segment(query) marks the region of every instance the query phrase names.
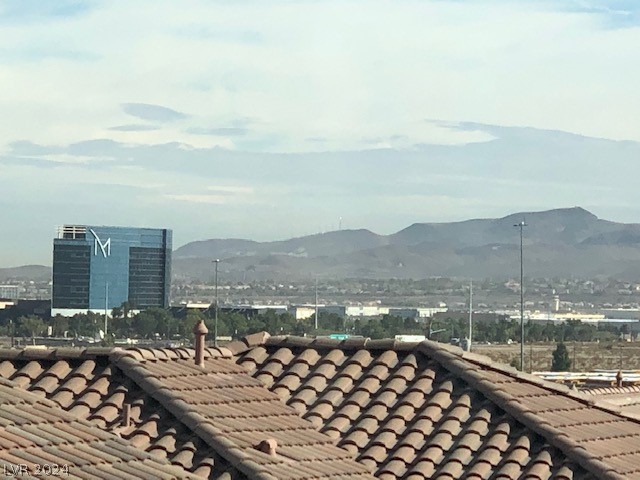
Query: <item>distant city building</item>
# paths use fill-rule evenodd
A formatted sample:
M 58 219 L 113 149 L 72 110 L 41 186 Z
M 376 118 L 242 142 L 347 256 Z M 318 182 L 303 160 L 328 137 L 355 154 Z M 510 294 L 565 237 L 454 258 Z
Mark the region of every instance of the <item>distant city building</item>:
M 4 299 L 0 299 L 0 310 L 4 310 L 11 307 L 15 305 L 16 301 L 14 300 Z
M 127 301 L 137 310 L 152 307 L 169 307 L 172 240 L 172 230 L 122 227 L 65 225 L 59 228 L 53 243 L 53 273 L 52 314 L 72 315 L 79 312 L 112 310 Z
M 319 313 L 334 314 L 344 317 L 372 317 L 389 314 L 389 308 L 376 305 L 328 305 L 319 307 Z
M 294 305 L 289 307 L 289 312 L 298 320 L 303 320 L 308 319 L 314 317 L 316 309 L 315 305 Z M 318 311 L 320 312 L 321 307 L 324 307 L 324 305 L 318 305 Z
M 49 300 L 16 300 L 18 301 L 6 302 L 0 301 L 0 323 L 6 323 L 8 319 L 17 319 L 23 316 L 30 316 L 35 315 L 47 321 L 50 317 L 51 304 Z
M 452 311 L 438 312 L 434 312 L 433 316 L 433 320 L 447 323 L 453 321 L 468 321 L 469 317 L 469 311 Z M 497 312 L 477 312 L 473 311 L 473 319 L 474 323 L 493 323 L 497 322 L 501 319 L 508 319 L 509 315 Z
M 601 310 L 605 317 L 609 319 L 633 319 L 640 320 L 640 309 L 634 308 L 606 308 Z
M 2 284 L 0 287 L 0 299 L 17 300 L 19 295 L 19 287 L 16 285 L 10 285 Z
M 388 310 L 388 314 L 394 316 L 404 318 L 414 318 L 412 319 L 433 317 L 437 313 L 446 312 L 448 309 L 445 307 L 433 307 L 429 308 L 425 307 L 414 308 L 408 307 L 390 307 Z

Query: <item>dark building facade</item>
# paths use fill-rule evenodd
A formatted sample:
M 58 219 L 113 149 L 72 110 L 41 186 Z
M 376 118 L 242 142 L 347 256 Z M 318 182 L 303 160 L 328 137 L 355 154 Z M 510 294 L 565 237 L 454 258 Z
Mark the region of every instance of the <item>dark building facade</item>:
M 169 306 L 172 240 L 172 230 L 121 227 L 65 225 L 59 229 L 53 245 L 53 279 L 52 314 L 72 314 L 77 311 L 113 309 L 128 300 L 135 309 Z

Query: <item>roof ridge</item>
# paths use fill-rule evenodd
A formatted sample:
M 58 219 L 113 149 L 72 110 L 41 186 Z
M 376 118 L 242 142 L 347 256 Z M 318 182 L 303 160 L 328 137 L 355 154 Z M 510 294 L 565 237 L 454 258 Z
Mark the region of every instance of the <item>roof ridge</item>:
M 584 397 L 569 391 L 568 387 L 553 384 L 529 374 L 518 372 L 511 367 L 502 366 L 486 363 L 475 354 L 466 355 L 462 350 L 455 352 L 448 348 L 443 348 L 435 342 L 424 341 L 418 346 L 418 350 L 434 359 L 446 369 L 458 376 L 476 389 L 528 428 L 542 436 L 551 444 L 563 452 L 567 457 L 595 475 L 602 479 L 623 479 L 613 469 L 600 460 L 591 455 L 584 447 L 574 440 L 568 437 L 566 433 L 551 425 L 540 415 L 532 411 L 520 402 L 519 398 L 510 394 L 486 378 L 469 364 L 480 365 L 494 371 L 498 371 L 518 380 L 523 381 L 568 397 L 592 407 L 601 409 L 620 416 L 619 410 L 602 406 Z
M 270 333 L 264 331 L 244 336 L 225 345 L 225 347 L 231 351 L 233 355 L 238 355 L 246 352 L 258 346 L 261 346 L 267 344 L 270 337 Z
M 582 393 L 589 396 L 600 396 L 604 397 L 610 395 L 620 395 L 628 393 L 640 393 L 640 385 L 628 385 L 620 387 L 614 386 L 600 386 L 586 389 L 582 390 Z
M 162 360 L 162 361 L 192 359 L 195 358 L 195 349 L 191 347 L 165 348 L 158 348 L 130 347 L 130 348 L 114 350 L 111 353 L 110 358 L 125 356 L 133 358 L 141 362 Z M 232 358 L 233 352 L 226 347 L 221 346 L 217 347 L 205 347 L 204 354 L 205 359 L 212 358 Z
M 12 348 L 0 348 L 0 360 L 13 360 L 17 359 L 32 360 L 59 360 L 80 359 L 95 358 L 101 356 L 109 357 L 113 352 L 122 350 L 121 347 L 85 347 L 81 348 L 71 347 L 43 348 L 33 348 L 25 347 L 20 349 Z
M 320 336 L 316 337 L 306 337 L 290 335 L 283 335 L 279 336 L 271 336 L 267 338 L 263 345 L 267 346 L 288 347 L 317 348 L 324 348 L 348 350 L 366 349 L 367 350 L 384 350 L 405 351 L 414 350 L 420 342 L 403 342 L 393 339 L 372 339 L 368 337 L 362 337 L 348 338 L 343 340 Z
M 149 395 L 156 400 L 167 410 L 225 459 L 234 467 L 251 478 L 258 480 L 278 480 L 273 476 L 264 472 L 260 465 L 256 463 L 233 442 L 225 437 L 224 433 L 215 427 L 210 420 L 199 413 L 160 381 L 157 376 L 144 367 L 144 363 L 125 351 L 115 353 L 112 357 L 113 363 L 122 370 L 124 374 L 137 384 Z
M 194 358 L 196 350 L 192 347 L 181 347 L 173 348 L 157 347 L 131 346 L 124 348 L 116 347 L 109 350 L 107 353 L 109 355 L 121 352 L 140 361 L 153 360 L 165 360 Z M 224 345 L 218 346 L 211 346 L 205 347 L 205 359 L 210 358 L 231 358 L 236 355 L 244 353 L 258 346 L 265 344 L 270 335 L 268 332 L 259 332 L 253 334 L 247 335 Z

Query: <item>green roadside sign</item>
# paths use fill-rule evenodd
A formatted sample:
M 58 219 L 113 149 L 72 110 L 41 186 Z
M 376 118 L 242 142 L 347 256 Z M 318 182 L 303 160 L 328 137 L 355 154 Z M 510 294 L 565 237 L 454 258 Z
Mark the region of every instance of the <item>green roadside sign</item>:
M 349 338 L 351 336 L 347 334 L 331 334 L 330 333 L 329 338 L 337 340 L 345 340 Z

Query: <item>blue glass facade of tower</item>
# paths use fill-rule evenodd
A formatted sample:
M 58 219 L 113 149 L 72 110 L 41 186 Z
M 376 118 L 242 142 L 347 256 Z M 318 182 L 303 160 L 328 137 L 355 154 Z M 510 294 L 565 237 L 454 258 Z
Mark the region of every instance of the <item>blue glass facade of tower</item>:
M 136 309 L 169 306 L 171 266 L 172 230 L 158 229 L 76 225 L 62 227 L 54 240 L 53 257 L 53 286 L 52 309 L 77 309 L 98 310 L 111 309 L 121 306 L 126 300 Z

